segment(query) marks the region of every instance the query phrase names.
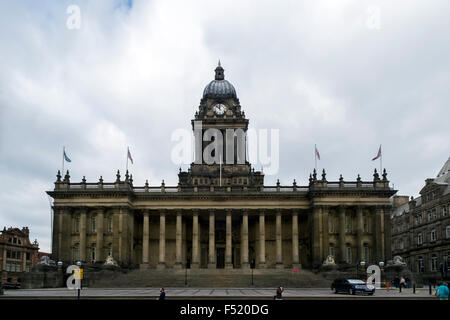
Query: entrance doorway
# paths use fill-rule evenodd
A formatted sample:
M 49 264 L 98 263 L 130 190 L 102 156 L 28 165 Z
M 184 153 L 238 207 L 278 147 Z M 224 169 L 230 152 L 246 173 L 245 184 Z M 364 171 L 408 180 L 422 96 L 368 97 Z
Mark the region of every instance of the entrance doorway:
M 217 248 L 217 253 L 216 260 L 217 264 L 216 268 L 220 269 L 224 269 L 225 265 L 225 248 Z

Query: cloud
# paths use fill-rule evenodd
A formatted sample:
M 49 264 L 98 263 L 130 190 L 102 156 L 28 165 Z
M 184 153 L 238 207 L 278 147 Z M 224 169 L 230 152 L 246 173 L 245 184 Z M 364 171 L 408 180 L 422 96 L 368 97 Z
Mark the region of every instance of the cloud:
M 177 129 L 191 129 L 190 121 L 196 111 L 205 85 L 213 79 L 213 71 L 219 57 L 225 69 L 225 75 L 234 85 L 251 126 L 257 129 L 280 129 L 280 170 L 276 175 L 266 176 L 266 183 L 274 185 L 278 177 L 283 184 L 290 184 L 294 178 L 301 184 L 305 184 L 314 166 L 314 143 L 319 147 L 322 158 L 318 163 L 319 168 L 326 168 L 330 180 L 337 179 L 342 172 L 345 179 L 355 179 L 358 173 L 369 181 L 378 162 L 372 162 L 379 144 L 383 144 L 383 163 L 389 171 L 389 177 L 402 194 L 417 195 L 425 178 L 435 176 L 450 152 L 450 131 L 448 127 L 450 40 L 447 31 L 450 27 L 446 14 L 450 5 L 447 1 L 314 1 L 260 1 L 256 3 L 237 1 L 160 1 L 77 1 L 81 11 L 81 29 L 66 29 L 68 1 L 18 2 L 10 1 L 0 3 L 1 69 L 0 90 L 0 224 L 30 227 L 32 237 L 38 239 L 43 250 L 50 250 L 50 217 L 48 200 L 45 191 L 52 189 L 56 171 L 61 168 L 62 146 L 66 147 L 73 161 L 68 166 L 72 181 L 97 181 L 101 174 L 106 182 L 114 180 L 117 169 L 125 170 L 126 149 L 129 145 L 135 162 L 130 168 L 136 185 L 142 185 L 148 178 L 151 185 L 176 184 L 178 167 L 170 161 L 172 148 L 171 135 Z M 380 30 L 366 28 L 368 6 L 379 6 L 381 15 Z

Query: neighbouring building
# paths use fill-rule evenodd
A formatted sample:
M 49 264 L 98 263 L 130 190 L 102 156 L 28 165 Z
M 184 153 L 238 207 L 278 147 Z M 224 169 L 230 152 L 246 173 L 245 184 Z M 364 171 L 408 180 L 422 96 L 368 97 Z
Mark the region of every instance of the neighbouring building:
M 405 196 L 397 196 L 393 197 L 392 234 L 392 254 L 400 256 L 405 260 L 410 270 L 421 275 L 423 279 L 433 281 L 448 277 L 448 270 L 450 265 L 450 157 L 435 178 L 425 179 L 425 185 L 420 191 L 420 196 L 416 198 Z
M 7 230 L 5 226 L 1 232 L 0 239 L 0 255 L 1 277 L 2 283 L 8 282 L 11 283 L 20 283 L 24 273 L 26 272 L 30 272 L 36 263 L 36 259 L 39 249 L 39 245 L 36 240 L 32 243 L 30 242 L 29 235 L 29 229 L 25 227 L 21 229 L 9 227 Z
M 122 179 L 118 170 L 116 181 L 104 182 L 102 178 L 94 182 L 71 182 L 68 170 L 64 177 L 58 172 L 54 190 L 46 192 L 54 199 L 53 259 L 68 264 L 83 260 L 87 264 L 103 262 L 110 255 L 122 266 L 146 269 L 182 268 L 246 269 L 252 266 L 264 269 L 286 269 L 297 267 L 316 269 L 331 255 L 339 265 L 354 266 L 360 261 L 377 264 L 391 258 L 391 233 L 390 218 L 392 207 L 390 198 L 397 192 L 390 187 L 386 172 L 375 171 L 370 181 L 363 181 L 355 172 L 355 179 L 350 181 L 341 177 L 335 181 L 328 181 L 324 169 L 320 175 L 314 170 L 309 178 L 309 184 L 300 187 L 294 179 L 290 185 L 264 185 L 264 173 L 255 170 L 248 161 L 246 153 L 247 146 L 228 149 L 210 148 L 216 140 L 211 137 L 196 142 L 195 148 L 215 159 L 212 164 L 197 158 L 187 171 L 180 170 L 178 185 L 166 186 L 164 181 L 159 185 L 134 186 L 132 175 L 127 172 Z M 202 122 L 200 137 L 205 138 L 211 128 L 219 129 L 225 139 L 224 146 L 232 140 L 239 139 L 239 132 L 247 132 L 249 120 L 245 116 L 233 85 L 224 78 L 224 69 L 219 65 L 215 70 L 215 78 L 205 87 L 200 104 L 192 122 L 194 132 L 197 123 Z M 230 136 L 226 133 L 228 129 L 234 130 Z

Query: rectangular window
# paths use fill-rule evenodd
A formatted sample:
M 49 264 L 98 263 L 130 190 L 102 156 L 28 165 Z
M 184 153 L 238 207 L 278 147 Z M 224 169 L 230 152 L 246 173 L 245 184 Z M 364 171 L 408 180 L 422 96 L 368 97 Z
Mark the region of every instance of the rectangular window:
M 432 242 L 436 241 L 436 231 L 434 230 L 432 230 L 430 235 L 430 239 Z
M 27 273 L 30 272 L 30 266 L 27 265 L 26 267 L 26 271 Z
M 26 254 L 26 260 L 30 260 L 30 254 L 28 251 Z
M 424 259 L 420 258 L 418 260 L 418 272 L 423 272 L 425 271 L 424 269 L 423 260 Z
M 345 217 L 345 232 L 347 233 L 351 233 L 352 231 L 352 220 L 351 216 L 347 215 Z
M 329 233 L 334 233 L 334 217 L 332 216 L 330 216 L 328 221 L 329 229 Z
M 369 261 L 369 249 L 368 245 L 364 245 L 364 258 L 367 264 Z
M 79 215 L 78 217 L 77 215 L 74 220 L 74 233 L 79 233 L 80 219 Z
M 92 232 L 96 232 L 96 218 L 97 217 L 93 216 L 91 222 L 92 226 L 91 224 L 91 228 Z
M 446 238 L 449 239 L 450 237 L 450 226 L 446 226 Z
M 417 243 L 418 245 L 422 245 L 423 241 L 422 237 L 422 233 L 419 233 L 417 237 Z
M 431 261 L 431 271 L 436 271 L 437 269 L 437 258 L 436 256 L 432 256 Z
M 9 269 L 11 268 L 9 263 L 6 263 L 6 271 L 8 272 L 12 271 Z

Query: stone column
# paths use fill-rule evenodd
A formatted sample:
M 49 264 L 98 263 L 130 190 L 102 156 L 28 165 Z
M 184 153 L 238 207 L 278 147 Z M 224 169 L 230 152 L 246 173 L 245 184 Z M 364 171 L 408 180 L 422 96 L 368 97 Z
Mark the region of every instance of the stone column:
M 299 256 L 299 247 L 298 220 L 298 212 L 295 210 L 293 210 L 292 215 L 292 264 L 293 268 L 298 268 L 300 267 Z
M 180 209 L 178 212 L 177 210 L 176 223 L 176 255 L 175 268 L 180 269 L 182 268 L 182 212 Z
M 281 269 L 285 268 L 284 267 L 282 257 L 282 219 L 281 210 L 278 209 L 276 212 L 276 268 Z
M 143 215 L 143 238 L 142 251 L 142 260 L 141 269 L 148 269 L 149 267 L 149 212 L 148 210 L 144 210 Z
M 213 209 L 211 209 L 209 215 L 209 247 L 208 264 L 208 268 L 216 268 L 215 244 L 215 214 Z
M 385 251 L 384 261 L 388 261 L 392 259 L 392 250 L 391 245 L 392 245 L 391 241 L 392 237 L 391 232 L 392 234 L 391 223 L 390 215 L 391 211 L 391 207 L 384 207 L 384 253 Z
M 311 245 L 313 261 L 313 268 L 316 268 L 322 264 L 320 252 L 321 251 L 320 244 L 320 230 L 319 226 L 321 222 L 320 221 L 320 208 L 316 206 L 314 207 L 313 208 L 312 217 L 312 221 L 311 225 L 312 229 L 312 243 Z
M 345 256 L 346 249 L 345 240 L 345 206 L 339 206 L 339 253 L 338 257 L 339 257 L 338 263 L 343 263 L 346 261 Z
M 103 251 L 103 238 L 104 230 L 103 226 L 104 216 L 104 208 L 100 208 L 98 211 L 96 219 L 97 228 L 96 241 L 96 261 L 102 261 L 104 260 Z
M 82 209 L 80 217 L 80 224 L 79 228 L 80 240 L 80 261 L 85 262 L 86 262 L 86 227 L 87 209 Z M 61 214 L 61 220 L 59 221 L 62 221 L 62 216 Z
M 259 237 L 260 251 L 259 268 L 265 268 L 266 266 L 265 253 L 265 215 L 264 210 L 261 210 L 259 214 Z
M 374 245 L 372 246 L 373 248 L 373 257 L 371 258 L 371 262 L 378 264 L 379 262 L 384 260 L 383 257 L 383 248 L 384 244 L 383 242 L 384 234 L 382 226 L 383 220 L 382 215 L 383 215 L 382 211 L 380 207 L 374 207 L 374 211 L 373 215 L 374 223 L 375 227 L 373 231 L 373 241 Z M 383 233 L 383 237 L 382 236 Z
M 233 268 L 232 257 L 232 211 L 227 209 L 226 214 L 226 240 L 225 261 L 225 268 L 227 269 L 231 269 Z
M 165 262 L 165 246 L 166 242 L 165 227 L 165 211 L 161 210 L 160 213 L 160 229 L 159 250 L 159 262 L 157 266 L 158 269 L 163 269 L 166 267 Z
M 60 210 L 55 210 L 55 214 L 57 213 L 57 215 L 55 215 L 55 218 L 57 217 L 57 223 L 58 229 L 57 233 L 58 237 L 57 246 L 57 260 L 61 260 L 62 258 L 62 250 L 63 252 L 62 243 L 63 219 L 63 210 L 65 209 L 58 209 Z M 78 226 L 79 233 L 81 230 L 81 218 L 80 221 L 80 226 Z M 80 240 L 81 242 L 81 237 Z
M 363 260 L 363 245 L 362 241 L 363 235 L 363 207 L 361 206 L 357 206 L 357 256 L 357 260 L 356 262 L 358 263 Z
M 193 220 L 192 241 L 192 260 L 191 267 L 192 269 L 201 267 L 200 266 L 199 255 L 199 232 L 198 215 L 198 211 L 194 209 L 193 214 Z
M 243 211 L 242 219 L 241 240 L 241 268 L 243 269 L 247 269 L 250 267 L 249 260 L 248 238 L 248 214 L 247 209 Z
M 328 257 L 329 253 L 329 208 L 328 206 L 324 206 L 323 205 L 321 214 L 322 218 L 322 244 L 321 257 L 322 263 Z

